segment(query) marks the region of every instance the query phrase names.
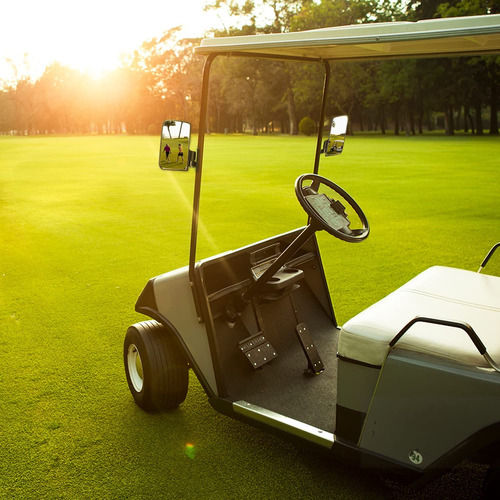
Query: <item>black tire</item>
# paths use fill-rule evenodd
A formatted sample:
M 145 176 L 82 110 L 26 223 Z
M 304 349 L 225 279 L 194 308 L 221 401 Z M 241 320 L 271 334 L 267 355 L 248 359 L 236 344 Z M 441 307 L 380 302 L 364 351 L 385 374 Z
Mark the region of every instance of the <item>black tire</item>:
M 156 412 L 166 409 L 172 409 L 177 407 L 185 400 L 188 388 L 188 364 L 172 332 L 168 331 L 163 325 L 154 320 L 150 320 L 135 324 L 129 327 L 125 336 L 124 349 L 124 359 L 125 369 L 128 385 L 136 403 L 144 410 Z

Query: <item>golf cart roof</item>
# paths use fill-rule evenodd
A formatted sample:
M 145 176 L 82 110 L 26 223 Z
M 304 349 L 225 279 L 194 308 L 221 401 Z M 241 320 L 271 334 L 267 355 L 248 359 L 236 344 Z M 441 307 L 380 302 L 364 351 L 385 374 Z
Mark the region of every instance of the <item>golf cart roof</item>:
M 196 53 L 205 54 L 218 53 L 232 55 L 246 55 L 284 59 L 315 60 L 368 60 L 373 59 L 419 57 L 440 57 L 456 55 L 474 55 L 492 53 L 500 53 L 500 14 L 490 15 L 424 20 L 416 22 L 397 22 L 364 24 L 334 27 L 298 32 L 214 38 L 203 39 L 201 45 L 195 49 Z

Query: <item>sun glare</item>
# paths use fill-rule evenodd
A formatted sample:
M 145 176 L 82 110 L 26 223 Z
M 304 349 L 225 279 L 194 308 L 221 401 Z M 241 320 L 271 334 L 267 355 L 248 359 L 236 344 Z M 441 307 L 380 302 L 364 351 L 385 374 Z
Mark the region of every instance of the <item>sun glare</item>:
M 51 63 L 58 62 L 98 78 L 121 65 L 123 56 L 136 50 L 143 42 L 161 36 L 166 30 L 182 25 L 186 37 L 201 36 L 220 22 L 214 12 L 204 12 L 203 7 L 209 0 L 185 0 L 180 4 L 171 0 L 144 0 L 139 4 L 134 0 L 88 0 L 84 3 L 76 3 L 65 0 L 47 0 L 43 3 L 36 0 L 27 0 L 23 2 L 8 2 L 2 12 L 2 17 L 9 20 L 0 31 L 0 79 L 12 79 L 13 73 L 38 78 Z

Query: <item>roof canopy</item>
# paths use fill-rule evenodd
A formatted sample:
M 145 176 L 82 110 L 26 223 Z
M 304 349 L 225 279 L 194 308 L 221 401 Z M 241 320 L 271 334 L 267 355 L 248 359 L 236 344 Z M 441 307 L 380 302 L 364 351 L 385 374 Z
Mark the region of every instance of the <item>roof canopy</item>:
M 416 22 L 400 22 L 363 24 L 320 29 L 300 32 L 229 37 L 209 38 L 202 40 L 201 45 L 195 49 L 196 53 L 204 54 L 219 53 L 235 55 L 247 55 L 276 58 L 310 60 L 364 60 L 390 58 L 437 57 L 459 55 L 500 54 L 500 14 L 492 15 L 424 20 Z

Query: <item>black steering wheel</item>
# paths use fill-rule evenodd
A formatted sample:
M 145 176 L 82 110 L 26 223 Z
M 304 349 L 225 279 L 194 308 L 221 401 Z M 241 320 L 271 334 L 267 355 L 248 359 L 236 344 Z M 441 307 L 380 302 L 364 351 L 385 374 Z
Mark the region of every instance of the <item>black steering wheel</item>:
M 368 221 L 362 210 L 352 197 L 339 186 L 324 177 L 314 174 L 304 174 L 297 178 L 295 185 L 295 191 L 299 202 L 311 219 L 311 223 L 319 229 L 323 229 L 334 236 L 342 240 L 353 243 L 362 241 L 368 237 L 370 229 Z M 340 201 L 332 199 L 324 193 L 318 193 L 319 189 L 322 184 L 331 189 L 341 196 L 356 213 L 362 225 L 362 229 L 350 229 L 350 221 L 346 212 L 346 208 Z M 308 185 L 305 181 L 311 181 Z

